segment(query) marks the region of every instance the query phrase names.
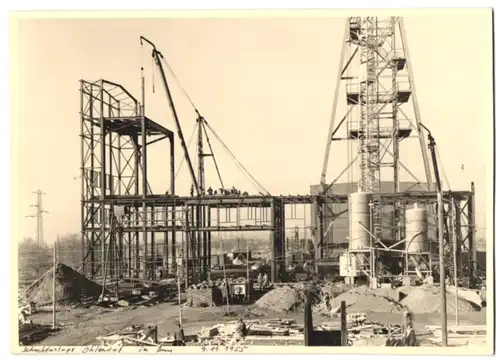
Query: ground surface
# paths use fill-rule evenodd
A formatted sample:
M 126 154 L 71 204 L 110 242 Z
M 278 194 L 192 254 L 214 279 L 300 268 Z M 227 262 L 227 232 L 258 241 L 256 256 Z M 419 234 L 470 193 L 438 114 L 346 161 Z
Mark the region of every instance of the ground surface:
M 58 324 L 62 326 L 62 331 L 46 338 L 40 345 L 58 346 L 63 345 L 79 346 L 86 345 L 98 345 L 96 337 L 113 332 L 134 324 L 157 325 L 159 339 L 174 331 L 179 310 L 177 303 L 167 302 L 150 307 L 140 307 L 135 309 L 125 308 L 108 309 L 99 307 L 83 308 L 78 308 L 67 311 L 58 311 L 56 316 Z M 224 316 L 225 307 L 214 307 L 210 308 L 182 308 L 183 324 L 186 335 L 197 334 L 202 327 L 209 328 L 218 323 L 235 320 L 236 316 Z M 303 323 L 303 312 L 285 313 L 279 313 L 255 309 L 251 306 L 232 306 L 231 311 L 241 315 L 246 319 L 287 318 L 296 320 L 299 324 Z M 427 332 L 425 325 L 440 325 L 440 314 L 420 314 L 415 316 L 415 328 L 420 339 L 425 341 Z M 368 320 L 385 324 L 401 324 L 402 318 L 400 313 L 368 313 Z M 460 324 L 486 324 L 486 311 L 464 313 L 460 315 Z M 52 323 L 52 313 L 38 313 L 30 317 L 35 323 L 48 324 Z M 315 325 L 332 319 L 324 316 L 316 315 L 312 318 Z M 450 314 L 448 324 L 454 324 L 455 318 Z M 260 316 L 248 315 L 248 311 Z

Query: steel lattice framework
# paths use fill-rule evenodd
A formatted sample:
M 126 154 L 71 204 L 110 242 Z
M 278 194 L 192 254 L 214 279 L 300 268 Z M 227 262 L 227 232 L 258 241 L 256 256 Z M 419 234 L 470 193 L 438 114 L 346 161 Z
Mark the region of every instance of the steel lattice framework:
M 392 193 L 406 192 L 400 189 L 400 170 L 404 169 L 419 185 L 420 182 L 413 171 L 400 161 L 400 142 L 405 139 L 418 138 L 426 180 L 421 185 L 428 191 L 433 191 L 435 187 L 432 176 L 424 131 L 421 125 L 421 118 L 407 39 L 403 19 L 398 17 L 349 17 L 346 22 L 340 55 L 341 61 L 339 65 L 326 149 L 320 183 L 323 195 L 329 194 L 331 187 L 345 174 L 349 172 L 357 184 L 357 190 L 374 193 L 371 208 L 371 226 L 370 231 L 373 241 L 373 247 L 358 254 L 363 272 L 374 278 L 376 274 L 376 260 L 380 249 L 387 250 L 381 243 L 382 233 L 382 210 L 388 203 L 381 200 L 381 180 L 388 180 L 393 184 Z M 354 152 L 348 154 L 348 164 L 329 185 L 326 180 L 332 144 L 339 142 L 347 143 L 354 147 Z M 394 208 L 393 237 L 394 243 L 404 239 L 404 219 L 406 205 L 402 205 L 397 197 L 390 204 Z M 316 223 L 323 231 L 336 218 L 331 206 L 325 203 L 317 209 Z M 412 261 L 424 261 L 426 266 L 423 270 L 430 270 L 431 256 L 429 252 L 424 256 L 410 256 L 407 266 L 411 266 Z M 455 217 L 449 226 L 456 231 L 445 236 L 447 241 L 451 241 L 462 229 L 460 222 Z M 324 242 L 323 232 L 319 232 L 317 259 L 324 256 L 323 248 L 327 248 L 328 242 Z M 340 96 L 343 92 L 346 97 L 346 111 L 342 118 L 338 117 Z M 447 200 L 447 211 L 454 209 L 453 204 L 457 201 Z M 341 85 L 345 85 L 345 90 L 341 89 Z M 445 213 L 450 216 L 458 214 Z M 470 245 L 470 250 L 476 249 Z
M 81 109 L 81 225 L 83 272 L 88 276 L 131 276 L 142 272 L 144 278 L 153 278 L 157 254 L 155 235 L 162 234 L 164 267 L 181 268 L 186 285 L 200 278 L 210 278 L 212 233 L 252 231 L 269 231 L 271 241 L 271 279 L 276 282 L 284 268 L 286 249 L 286 220 L 303 220 L 304 243 L 309 229 L 314 242 L 316 268 L 324 261 L 324 236 L 332 226 L 332 222 L 343 213 L 334 214 L 330 206 L 346 206 L 350 193 L 331 194 L 328 189 L 358 161 L 356 182 L 359 190 L 374 192 L 376 197 L 373 204 L 374 216 L 381 206 L 394 206 L 396 212 L 394 241 L 399 241 L 404 235 L 400 222 L 409 203 L 419 203 L 432 207 L 436 202 L 426 149 L 426 142 L 421 131 L 420 116 L 403 23 L 401 18 L 349 18 L 346 24 L 342 47 L 324 166 L 321 178 L 321 193 L 312 195 L 281 196 L 263 195 L 207 195 L 177 196 L 175 189 L 174 133 L 146 117 L 144 110 L 144 96 L 141 103 L 120 85 L 109 81 L 80 81 Z M 459 247 L 455 253 L 468 250 L 472 275 L 475 258 L 474 186 L 471 191 L 451 191 L 443 193 L 447 206 L 446 213 L 450 234 L 445 237 L 449 248 L 452 242 Z M 419 141 L 426 177 L 425 190 L 400 190 L 399 173 L 400 167 L 413 175 L 410 169 L 402 164 L 399 157 L 399 141 L 411 137 L 414 130 Z M 148 180 L 148 145 L 169 139 L 170 148 L 164 159 L 171 180 L 160 192 L 151 190 Z M 346 141 L 356 145 L 356 154 L 333 183 L 326 184 L 328 159 L 333 141 Z M 387 250 L 378 238 L 379 230 L 373 228 L 375 248 L 369 250 L 364 268 L 372 276 L 376 273 L 374 259 L 379 250 Z M 199 185 L 204 189 L 203 158 L 210 155 L 203 150 L 202 125 L 199 121 L 198 155 L 200 168 L 198 175 Z M 341 83 L 345 83 L 347 111 L 341 120 L 336 119 Z M 382 171 L 389 169 L 394 188 L 389 192 L 381 190 Z M 407 266 L 421 264 L 421 258 L 430 265 L 429 256 L 408 256 Z M 402 105 L 411 103 L 414 120 L 407 117 Z M 311 225 L 306 225 L 306 205 L 314 216 Z M 304 205 L 304 216 L 297 215 L 296 205 Z M 124 218 L 118 216 L 117 211 L 121 210 Z M 375 227 L 380 225 L 375 216 Z
M 117 233 L 112 203 L 108 198 L 114 196 L 147 195 L 152 193 L 147 179 L 147 145 L 166 139 L 170 140 L 170 166 L 171 178 L 169 191 L 174 192 L 173 172 L 174 162 L 174 136 L 172 132 L 144 116 L 143 107 L 125 88 L 118 84 L 104 80 L 93 82 L 81 80 L 80 84 L 81 106 L 81 161 L 82 219 L 83 271 L 90 276 L 94 276 L 100 272 L 104 266 L 118 274 L 122 271 L 140 270 L 139 230 L 127 233 Z M 129 223 L 139 227 L 146 249 L 144 253 L 147 257 L 148 235 L 145 222 L 147 210 L 137 206 L 132 206 Z

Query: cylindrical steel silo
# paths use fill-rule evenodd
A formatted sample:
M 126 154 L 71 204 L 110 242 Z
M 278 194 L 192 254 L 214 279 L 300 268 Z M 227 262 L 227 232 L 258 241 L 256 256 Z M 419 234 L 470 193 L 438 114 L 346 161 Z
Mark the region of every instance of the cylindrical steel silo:
M 415 208 L 407 209 L 405 215 L 406 221 L 405 225 L 406 233 L 406 249 L 408 253 L 414 253 L 429 252 L 428 225 L 428 213 L 427 209 L 418 207 L 418 204 L 413 207 Z
M 370 246 L 370 236 L 369 232 L 370 226 L 370 205 L 373 199 L 373 194 L 368 192 L 357 192 L 349 195 L 349 250 L 355 250 L 368 249 Z

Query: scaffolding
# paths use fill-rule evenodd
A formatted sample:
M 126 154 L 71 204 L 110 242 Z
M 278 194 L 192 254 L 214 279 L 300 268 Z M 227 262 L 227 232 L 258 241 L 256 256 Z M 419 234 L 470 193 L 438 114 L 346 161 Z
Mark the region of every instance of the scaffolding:
M 108 269 L 112 275 L 123 268 L 131 277 L 141 271 L 147 276 L 146 262 L 154 257 L 154 236 L 147 227 L 148 211 L 144 201 L 152 192 L 147 179 L 147 149 L 150 144 L 169 139 L 170 144 L 167 169 L 170 173 L 170 185 L 164 188 L 174 195 L 174 133 L 145 116 L 144 107 L 121 85 L 102 79 L 96 82 L 80 80 L 81 112 L 81 197 L 81 237 L 83 249 L 82 266 L 84 273 L 93 277 L 100 273 L 108 260 L 109 245 L 115 234 L 114 214 L 115 198 L 142 195 L 142 202 L 127 206 L 128 223 L 135 226 L 134 231 L 126 231 L 118 236 L 118 245 L 124 248 L 118 252 L 122 259 L 119 268 L 114 266 Z M 175 247 L 175 233 L 171 233 L 171 237 Z M 167 241 L 169 236 L 165 235 Z
M 370 207 L 370 224 L 367 228 L 371 239 L 370 246 L 363 250 L 347 251 L 356 258 L 360 273 L 372 279 L 380 276 L 378 260 L 384 254 L 400 255 L 404 261 L 404 274 L 409 275 L 422 271 L 432 273 L 432 250 L 409 254 L 401 246 L 406 236 L 404 229 L 405 212 L 409 205 L 423 194 L 419 191 L 433 192 L 435 188 L 432 178 L 426 142 L 421 125 L 421 118 L 407 39 L 403 19 L 399 17 L 349 17 L 346 22 L 342 42 L 336 87 L 321 178 L 319 195 L 329 195 L 332 187 L 345 174 L 355 181 L 357 191 L 373 193 L 373 198 Z M 423 184 L 415 176 L 415 172 L 401 162 L 400 142 L 412 138 L 418 138 L 426 180 Z M 330 205 L 320 204 L 314 219 L 320 233 L 316 233 L 317 259 L 323 258 L 327 247 L 323 231 L 336 218 Z M 327 172 L 332 144 L 347 143 L 348 152 L 347 165 L 331 183 L 327 183 Z M 422 189 L 412 191 L 411 202 L 398 197 L 399 193 L 409 192 L 401 187 L 400 169 L 405 170 Z M 388 207 L 392 208 L 393 215 L 389 238 L 383 236 L 383 213 Z M 447 209 L 453 211 L 452 203 L 465 204 L 470 203 L 469 196 L 475 193 L 466 192 L 446 201 Z M 449 227 L 456 231 L 455 235 L 463 236 L 462 226 L 471 224 L 470 218 L 464 222 L 450 216 Z M 346 111 L 342 118 L 338 117 L 340 95 L 345 91 Z M 386 181 L 392 185 L 390 190 L 383 190 L 393 195 L 392 200 L 382 197 L 381 182 Z M 432 203 L 436 203 L 436 197 L 423 200 L 424 205 L 433 212 Z M 471 256 L 475 255 L 475 246 L 468 244 Z M 454 237 L 450 234 L 444 238 L 450 243 Z
M 186 285 L 204 279 L 210 279 L 210 261 L 213 232 L 267 231 L 271 238 L 271 254 L 272 280 L 276 281 L 285 263 L 285 210 L 287 205 L 312 204 L 314 199 L 307 196 L 285 197 L 249 195 L 243 196 L 220 194 L 216 195 L 178 196 L 175 190 L 174 133 L 145 116 L 144 106 L 121 85 L 107 80 L 91 81 L 81 80 L 80 84 L 81 106 L 81 218 L 82 272 L 92 278 L 141 277 L 147 279 L 155 279 L 155 269 L 160 262 L 167 272 L 176 273 L 178 264 Z M 169 184 L 164 186 L 161 191 L 152 190 L 148 178 L 148 145 L 168 139 L 170 146 L 166 158 L 170 177 Z M 156 241 L 159 234 L 163 245 L 157 246 Z M 199 155 L 205 154 L 200 144 Z
M 432 251 L 409 256 L 400 246 L 405 237 L 404 214 L 408 205 L 418 202 L 432 209 L 437 200 L 433 188 L 425 142 L 420 126 L 420 116 L 402 18 L 364 18 L 350 18 L 346 23 L 335 95 L 320 192 L 307 195 L 235 195 L 231 193 L 205 194 L 204 158 L 214 156 L 207 136 L 206 141 L 210 153 L 206 153 L 204 138 L 206 122 L 198 113 L 198 175 L 194 177 L 198 192 L 189 196 L 177 196 L 175 185 L 174 133 L 146 116 L 144 94 L 141 103 L 121 85 L 107 80 L 80 81 L 81 107 L 81 234 L 83 271 L 88 277 L 118 278 L 123 276 L 155 279 L 155 267 L 161 264 L 165 271 L 182 276 L 186 285 L 211 278 L 212 235 L 227 232 L 267 232 L 270 241 L 271 281 L 278 281 L 285 267 L 286 257 L 287 222 L 293 221 L 292 234 L 297 247 L 301 230 L 306 246 L 310 235 L 313 240 L 316 268 L 344 248 L 326 238 L 336 228 L 333 222 L 345 214 L 350 191 L 332 193 L 330 189 L 346 171 L 357 170 L 356 189 L 373 192 L 375 197 L 372 207 L 371 247 L 365 251 L 357 251 L 363 273 L 371 277 L 377 276 L 376 261 L 380 253 L 399 252 L 406 255 L 405 274 L 410 275 L 422 269 L 422 258 L 432 270 Z M 460 244 L 457 250 L 468 252 L 471 275 L 475 265 L 474 187 L 469 191 L 444 192 L 448 225 L 452 233 L 444 237 L 446 242 Z M 412 171 L 400 162 L 399 142 L 410 137 L 418 137 L 427 179 L 421 190 L 401 190 L 399 172 L 401 167 L 413 176 Z M 165 168 L 170 180 L 158 190 L 152 190 L 148 178 L 148 145 L 166 140 L 170 143 L 165 156 Z M 326 173 L 332 141 L 343 141 L 355 145 L 355 155 L 332 183 L 326 185 Z M 381 209 L 386 206 L 394 208 L 395 216 L 388 242 L 382 235 Z M 337 124 L 336 111 L 342 81 L 346 84 L 347 113 Z M 391 191 L 381 189 L 382 170 L 391 170 Z M 414 119 L 407 118 L 403 104 L 412 104 Z M 298 205 L 304 207 L 303 216 L 296 212 Z M 346 242 L 344 237 L 340 245 L 345 246 Z

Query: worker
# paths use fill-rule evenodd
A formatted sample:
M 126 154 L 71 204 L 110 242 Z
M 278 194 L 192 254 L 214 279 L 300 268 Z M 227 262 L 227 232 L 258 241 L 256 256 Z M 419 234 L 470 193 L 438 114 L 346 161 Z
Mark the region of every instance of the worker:
M 268 277 L 267 273 L 264 273 L 263 278 L 263 287 L 266 288 L 267 288 L 268 282 Z
M 194 195 L 194 185 L 191 185 L 190 194 L 191 197 L 195 196 Z
M 242 318 L 239 318 L 238 322 L 236 324 L 235 332 L 233 336 L 233 342 L 238 342 L 242 340 L 246 337 L 247 332 L 247 328 Z
M 405 311 L 404 314 L 404 326 L 403 324 L 405 331 L 403 337 L 404 342 L 404 346 L 414 346 L 418 345 L 418 343 L 414 329 L 414 318 L 413 313 L 409 311 Z
M 208 195 L 213 195 L 213 190 L 210 186 L 207 191 L 208 193 Z
M 229 304 L 229 287 L 226 281 L 223 281 L 221 285 L 221 289 L 223 301 L 224 303 Z
M 414 322 L 413 315 L 410 311 L 406 310 L 403 313 L 403 335 L 401 339 L 395 338 L 389 338 L 386 342 L 386 346 L 420 346 L 419 342 L 416 337 L 413 324 Z
M 257 281 L 259 289 L 259 291 L 262 291 L 263 285 L 262 286 L 263 281 L 263 277 L 261 272 L 260 271 L 257 277 Z
M 185 337 L 184 332 L 181 325 L 180 321 L 176 320 L 177 325 L 176 330 L 174 333 L 174 341 L 173 346 L 185 346 Z
M 330 312 L 331 310 L 330 296 L 331 295 L 327 294 L 325 296 L 325 305 L 327 312 Z

